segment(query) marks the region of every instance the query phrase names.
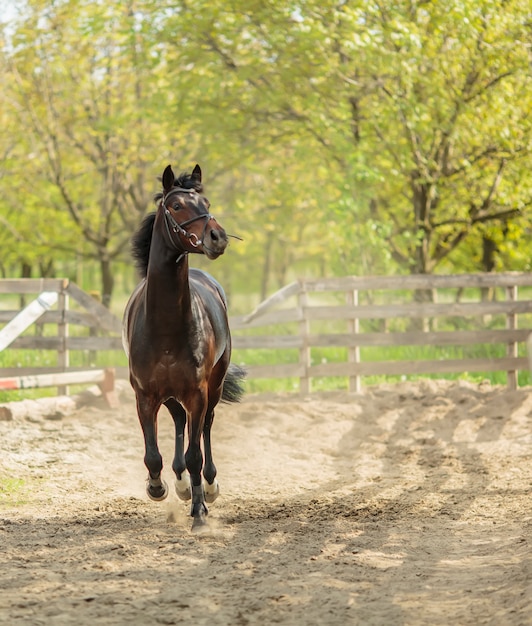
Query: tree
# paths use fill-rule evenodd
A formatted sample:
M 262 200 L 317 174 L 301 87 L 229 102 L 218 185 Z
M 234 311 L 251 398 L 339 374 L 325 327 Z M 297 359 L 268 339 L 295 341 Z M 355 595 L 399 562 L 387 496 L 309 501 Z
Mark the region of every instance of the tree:
M 150 0 L 98 3 L 86 0 L 28 1 L 20 18 L 7 29 L 3 57 L 11 78 L 5 85 L 3 117 L 13 143 L 9 166 L 14 188 L 24 188 L 24 206 L 16 213 L 1 199 L 0 218 L 24 239 L 39 218 L 38 234 L 57 255 L 80 255 L 100 263 L 104 301 L 109 301 L 113 286 L 112 263 L 127 256 L 128 240 L 155 190 L 155 178 L 169 162 L 180 168 L 201 162 L 215 213 L 229 231 L 245 239 L 233 248 L 231 265 L 217 264 L 213 271 L 224 275 L 224 284 L 237 281 L 250 285 L 250 266 L 262 269 L 253 286 L 264 294 L 296 273 L 356 273 L 423 272 L 523 267 L 526 260 L 516 245 L 530 229 L 530 103 L 528 3 L 521 0 L 453 0 L 445 5 L 418 0 L 351 2 L 305 0 L 301 2 L 180 0 L 164 7 Z M 36 259 L 36 245 L 26 253 Z
M 529 78 L 527 49 L 523 39 L 525 23 L 524 5 L 520 3 L 475 2 L 454 4 L 425 10 L 421 4 L 405 18 L 382 10 L 373 23 L 385 36 L 381 41 L 390 41 L 377 84 L 387 116 L 394 121 L 399 132 L 391 141 L 392 127 L 376 126 L 375 133 L 386 142 L 388 152 L 403 181 L 401 192 L 406 198 L 404 219 L 394 217 L 395 223 L 390 243 L 394 257 L 400 265 L 416 272 L 430 272 L 471 234 L 488 223 L 505 223 L 518 216 L 531 201 L 530 191 L 525 189 L 510 194 L 504 187 L 506 180 L 512 180 L 530 156 L 530 124 L 527 120 L 532 84 Z M 406 70 L 413 56 L 417 60 L 414 72 Z M 377 210 L 383 211 L 382 195 L 377 201 Z M 403 244 L 404 235 L 412 239 L 410 243 Z M 385 75 L 391 66 L 393 75 L 389 78 Z M 401 140 L 406 150 L 400 150 Z
M 528 175 L 530 160 L 530 110 L 532 81 L 529 71 L 528 3 L 518 0 L 469 0 L 444 3 L 404 0 L 392 4 L 381 2 L 304 2 L 285 5 L 268 2 L 218 4 L 210 12 L 202 2 L 194 4 L 193 50 L 206 50 L 211 74 L 224 73 L 226 90 L 220 107 L 230 110 L 239 103 L 247 116 L 268 126 L 272 143 L 286 142 L 286 136 L 312 138 L 314 150 L 333 166 L 323 180 L 335 180 L 345 193 L 340 205 L 330 204 L 335 215 L 344 207 L 354 210 L 356 236 L 362 236 L 374 223 L 386 238 L 390 256 L 402 271 L 426 273 L 434 271 L 457 248 L 488 224 L 505 224 L 522 215 L 531 202 L 529 184 L 510 190 L 506 182 Z M 186 10 L 178 13 L 180 24 L 187 16 Z M 353 243 L 345 237 L 342 244 L 348 248 Z
M 159 105 L 150 87 L 159 80 L 159 60 L 150 54 L 154 47 L 147 18 L 139 2 L 97 4 L 72 0 L 63 3 L 29 2 L 11 37 L 11 48 L 6 55 L 9 70 L 14 80 L 11 86 L 12 114 L 19 124 L 19 134 L 28 133 L 34 151 L 38 153 L 29 175 L 27 159 L 20 164 L 27 176 L 50 182 L 52 187 L 48 200 L 56 213 L 67 214 L 73 238 L 48 241 L 67 254 L 75 254 L 98 261 L 101 270 L 103 303 L 109 305 L 113 288 L 112 262 L 127 250 L 131 232 L 146 209 L 155 181 L 146 182 L 145 177 L 159 146 L 167 144 L 162 153 L 165 162 L 178 143 L 186 143 L 186 135 L 170 142 L 166 138 L 173 121 L 161 117 Z M 42 200 L 41 189 L 29 185 L 29 193 Z

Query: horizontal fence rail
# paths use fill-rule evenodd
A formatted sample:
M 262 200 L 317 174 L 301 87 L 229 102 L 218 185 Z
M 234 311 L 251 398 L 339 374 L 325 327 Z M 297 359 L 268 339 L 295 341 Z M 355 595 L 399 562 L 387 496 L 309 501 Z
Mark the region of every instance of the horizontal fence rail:
M 5 391 L 56 386 L 60 394 L 68 392 L 68 385 L 98 384 L 109 402 L 114 384 L 115 373 L 123 374 L 123 368 L 108 367 L 100 369 L 90 365 L 72 367 L 70 359 L 72 351 L 82 351 L 89 359 L 100 351 L 122 351 L 121 338 L 121 322 L 94 298 L 66 279 L 9 279 L 0 281 L 0 326 L 0 359 L 8 350 L 47 351 L 55 353 L 55 363 L 44 366 L 16 366 L 6 364 L 7 358 L 0 367 L 0 390 Z M 51 326 L 56 329 L 54 335 L 43 331 Z M 18 303 L 19 309 L 7 308 Z M 73 303 L 78 309 L 72 309 Z M 71 333 L 77 326 L 76 333 Z
M 440 276 L 420 275 L 389 277 L 348 277 L 298 280 L 277 291 L 248 315 L 230 317 L 236 359 L 245 365 L 249 379 L 299 378 L 300 392 L 307 393 L 312 390 L 312 379 L 330 377 L 346 378 L 351 392 L 360 390 L 363 379 L 368 376 L 441 375 L 469 372 L 506 372 L 508 387 L 516 388 L 518 371 L 530 368 L 525 350 L 532 328 L 532 273 L 501 273 Z M 96 354 L 104 350 L 116 354 L 115 362 L 105 366 L 113 367 L 117 377 L 127 377 L 121 340 L 121 321 L 92 296 L 67 279 L 0 279 L 0 359 L 3 350 L 50 351 L 57 353 L 56 362 L 41 367 L 29 364 L 0 366 L 0 379 L 23 379 L 24 389 L 36 375 L 64 393 L 69 380 L 81 381 L 85 371 L 87 384 L 103 374 L 93 366 L 71 365 L 71 353 Z M 398 359 L 367 356 L 372 349 L 391 350 L 410 346 L 422 350 L 428 347 L 465 348 L 463 357 L 405 358 Z M 465 352 L 480 345 L 499 346 L 499 356 L 481 356 Z M 335 348 L 346 355 L 342 360 L 319 360 L 315 352 Z M 266 363 L 254 365 L 246 355 L 258 350 L 267 352 Z M 68 372 L 77 374 L 72 377 L 45 377 Z M 292 362 L 278 356 L 289 354 Z M 57 329 L 52 333 L 42 331 L 51 327 Z
M 87 371 L 39 374 L 34 375 L 0 378 L 0 390 L 10 390 L 36 388 L 65 385 L 94 383 L 109 386 L 113 386 L 114 374 L 114 370 L 110 369 L 106 370 L 99 369 Z

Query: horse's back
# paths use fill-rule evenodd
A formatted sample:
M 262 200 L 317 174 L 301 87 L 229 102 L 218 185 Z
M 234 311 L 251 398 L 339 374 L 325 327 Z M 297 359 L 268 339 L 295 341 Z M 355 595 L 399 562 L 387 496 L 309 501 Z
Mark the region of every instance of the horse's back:
M 192 298 L 199 316 L 205 315 L 208 319 L 213 330 L 216 346 L 216 353 L 215 362 L 219 359 L 224 352 L 230 351 L 231 340 L 227 314 L 227 303 L 225 294 L 221 285 L 208 273 L 194 268 L 189 271 L 189 281 Z

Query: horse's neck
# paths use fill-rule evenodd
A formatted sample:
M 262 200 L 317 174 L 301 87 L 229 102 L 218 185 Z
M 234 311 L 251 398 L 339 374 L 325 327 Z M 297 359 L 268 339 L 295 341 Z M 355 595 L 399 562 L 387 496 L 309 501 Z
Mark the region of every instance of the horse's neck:
M 173 328 L 178 328 L 192 320 L 191 298 L 189 276 L 188 255 L 184 255 L 176 260 L 175 255 L 156 253 L 152 246 L 154 254 L 149 263 L 146 280 L 146 319 L 148 320 L 154 315 L 157 320 L 157 327 L 167 332 Z

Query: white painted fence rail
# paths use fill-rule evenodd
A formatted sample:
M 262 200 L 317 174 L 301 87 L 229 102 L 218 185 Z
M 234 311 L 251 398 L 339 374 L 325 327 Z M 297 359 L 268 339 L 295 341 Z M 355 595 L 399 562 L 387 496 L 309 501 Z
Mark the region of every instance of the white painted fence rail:
M 112 393 L 114 386 L 115 368 L 70 367 L 70 351 L 76 350 L 94 354 L 99 350 L 122 350 L 120 336 L 121 322 L 96 300 L 66 279 L 10 279 L 0 281 L 0 294 L 12 295 L 38 295 L 20 311 L 10 311 L 0 308 L 0 323 L 6 323 L 0 330 L 0 354 L 11 348 L 19 350 L 53 350 L 57 356 L 56 364 L 48 366 L 0 367 L 0 391 L 57 386 L 59 395 L 67 393 L 69 385 L 86 385 L 97 384 L 110 404 L 114 403 Z M 35 323 L 55 326 L 57 333 L 52 336 L 39 333 L 22 335 Z M 71 336 L 70 327 L 75 325 L 86 329 L 84 333 Z M 78 304 L 77 310 L 72 309 L 71 300 Z
M 68 385 L 83 384 L 101 384 L 109 380 L 109 377 L 113 375 L 112 370 L 94 369 L 95 370 L 78 371 L 58 373 L 41 374 L 26 376 L 0 378 L 0 390 L 11 390 L 37 388 Z
M 9 346 L 12 342 L 56 303 L 58 299 L 58 292 L 43 292 L 17 315 L 4 327 L 0 331 L 0 352 Z

